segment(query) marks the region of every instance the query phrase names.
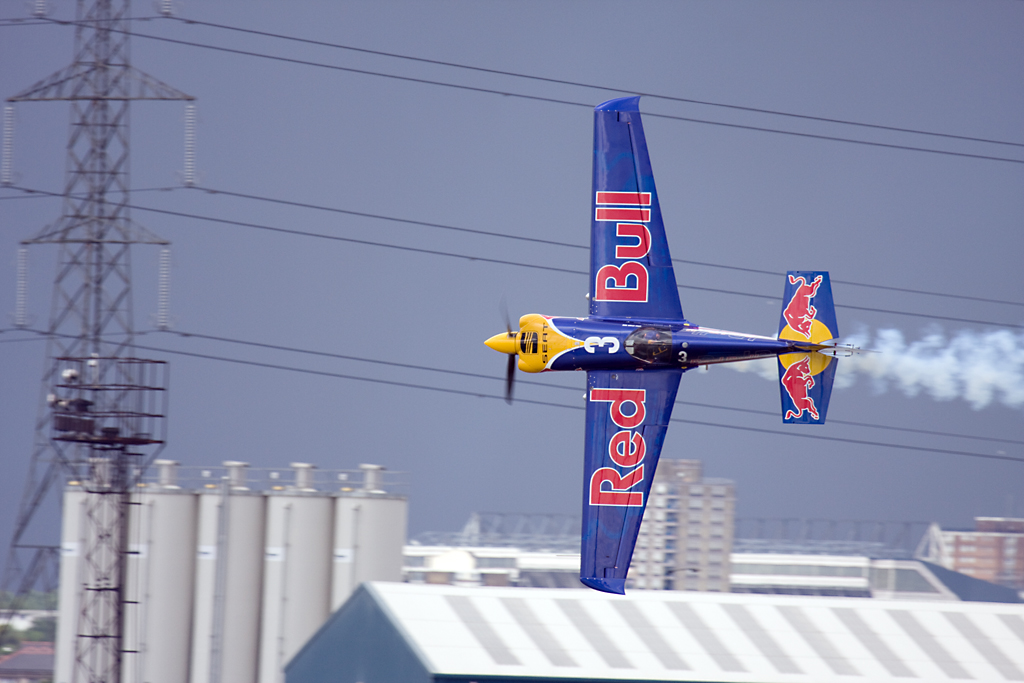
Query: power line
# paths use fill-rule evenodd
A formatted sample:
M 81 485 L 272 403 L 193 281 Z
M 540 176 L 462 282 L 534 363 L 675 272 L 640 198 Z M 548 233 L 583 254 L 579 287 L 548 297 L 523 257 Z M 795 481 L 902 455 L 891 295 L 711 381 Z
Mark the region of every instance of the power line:
M 62 198 L 66 197 L 75 198 L 82 198 L 87 196 L 81 193 L 74 193 L 66 195 L 57 193 L 47 192 L 16 186 L 0 186 L 0 189 L 7 189 L 7 188 L 19 190 L 23 194 L 15 195 L 11 195 L 0 197 L 0 201 L 15 199 L 31 199 Z M 132 194 L 148 192 L 166 192 L 187 189 L 181 186 L 169 186 L 165 187 L 139 188 L 111 191 L 111 194 Z
M 23 338 L 5 339 L 0 339 L 0 344 L 7 343 L 15 343 L 31 341 L 38 341 L 41 339 L 38 337 L 21 337 Z
M 385 243 L 381 242 L 254 223 L 131 204 L 124 204 L 130 209 L 223 224 L 291 235 L 393 249 L 403 251 L 489 263 L 586 276 L 590 273 L 581 270 L 514 261 L 453 252 Z M 1024 328 L 1024 324 L 1020 324 L 973 319 L 845 304 L 835 304 L 836 308 L 914 317 L 955 322 L 1013 328 Z M 679 289 L 734 295 L 750 298 L 780 300 L 778 296 L 701 286 L 677 284 Z
M 394 249 L 415 253 L 456 258 L 473 261 L 571 274 L 589 276 L 588 271 L 529 263 L 401 245 L 313 232 L 214 217 L 129 204 L 128 208 L 162 214 L 292 235 Z M 1014 328 L 1024 328 L 1022 324 L 1007 323 L 868 307 L 840 304 L 836 304 L 836 308 L 841 308 L 956 322 Z M 779 297 L 719 288 L 677 284 L 677 288 L 727 294 L 762 299 L 779 299 Z
M 421 364 L 403 363 L 332 352 L 327 352 L 284 345 L 273 344 L 200 333 L 168 330 L 159 330 L 158 333 L 175 335 L 186 339 L 194 338 L 321 357 L 369 363 L 379 365 L 504 382 L 505 378 L 486 374 L 426 366 Z M 952 438 L 958 438 L 1020 445 L 1024 445 L 1024 441 L 1018 440 L 893 426 L 838 419 L 833 418 L 829 421 L 834 424 Z M 778 416 L 777 412 L 676 399 L 675 404 L 774 417 Z M 545 388 L 578 392 L 579 388 L 556 384 L 520 379 L 516 383 Z M 8 342 L 37 341 L 47 334 L 38 330 L 25 330 L 42 336 L 5 340 L 0 340 L 0 343 Z M 22 330 L 0 330 L 1 332 Z
M 179 189 L 197 190 L 204 193 L 227 196 L 341 214 L 472 234 L 584 250 L 590 250 L 587 245 L 456 226 L 345 209 L 334 207 L 213 188 L 190 187 L 146 188 L 129 192 L 167 191 Z M 883 285 L 832 278 L 832 282 L 838 284 L 938 297 L 1024 307 L 1024 302 L 1020 302 Z M 785 273 L 770 270 L 728 265 L 687 259 L 672 258 L 672 262 L 729 270 L 768 275 L 775 277 L 784 276 Z M 64 197 L 60 194 L 22 187 L 10 186 L 22 192 L 45 197 Z M 0 197 L 0 200 L 14 198 L 19 196 Z
M 533 75 L 407 55 L 309 39 L 209 22 L 172 17 L 167 17 L 186 24 L 203 26 L 344 50 L 448 67 L 549 83 L 631 94 L 677 102 L 707 106 L 821 122 L 929 136 L 1018 147 L 1024 147 L 1023 143 L 928 131 L 824 117 L 782 111 L 673 96 L 656 93 L 632 91 L 614 87 Z
M 533 95 L 406 76 L 266 54 L 257 52 L 140 33 L 136 31 L 117 31 L 111 28 L 111 32 L 119 32 L 146 39 L 221 52 L 265 59 L 300 65 L 416 83 L 543 102 L 593 109 L 593 104 L 555 98 Z M 1019 164 L 1024 164 L 1024 160 L 994 156 L 854 139 L 717 121 L 649 112 L 645 112 L 643 116 L 693 123 L 830 141 L 864 145 L 882 148 L 921 152 L 950 156 Z M 57 23 L 73 25 L 79 22 L 53 20 Z
M 322 357 L 355 361 L 407 369 L 418 370 L 504 382 L 505 378 L 486 374 L 426 366 L 418 364 L 404 363 L 301 348 L 192 332 L 161 330 L 161 333 L 176 335 L 185 338 L 194 338 Z M 1024 445 L 1024 441 L 1018 440 L 935 431 L 851 421 L 832 419 L 832 423 L 858 427 L 873 428 L 935 436 L 959 438 Z M 680 400 L 676 399 L 677 404 L 706 408 L 717 409 L 777 417 L 777 412 Z M 574 391 L 578 391 L 578 388 L 544 382 L 517 379 L 518 383 L 547 388 Z
M 135 348 L 151 351 L 204 359 L 293 372 L 310 375 L 352 380 L 398 387 L 418 389 L 465 396 L 490 399 L 505 400 L 504 396 L 457 389 L 375 378 L 288 366 L 278 364 L 255 361 L 134 344 Z M 808 434 L 782 432 L 775 430 L 678 418 L 671 418 L 671 422 L 681 423 L 789 437 L 839 442 L 921 452 L 1024 463 L 1024 458 L 1004 455 L 994 455 L 965 451 L 924 447 L 856 439 Z M 551 407 L 585 410 L 582 406 L 575 406 L 551 402 L 519 398 L 516 402 Z
M 590 250 L 587 245 L 510 234 L 395 217 L 319 205 L 308 203 L 230 191 L 221 189 L 192 187 L 194 189 L 210 194 L 215 194 L 343 214 L 461 232 L 521 241 L 586 250 Z M 891 286 L 836 279 L 832 279 L 833 283 L 884 290 L 948 298 L 1024 307 L 1024 302 L 1020 302 Z M 781 272 L 684 259 L 672 258 L 673 262 L 722 269 L 769 275 L 774 277 L 785 276 Z
M 156 352 L 293 372 L 310 375 L 353 380 L 406 388 L 412 388 L 473 397 L 504 400 L 504 395 L 494 395 L 472 391 L 360 376 L 356 375 L 288 366 L 280 364 L 246 360 L 209 354 L 168 349 L 133 343 L 134 348 Z M 1024 463 L 1024 459 L 1005 455 L 994 455 L 947 449 L 942 449 L 840 437 L 784 432 L 767 429 L 679 418 L 671 418 L 673 422 L 776 435 L 884 447 L 905 450 L 1018 462 Z M 583 410 L 583 407 L 529 399 L 517 398 L 516 402 L 545 406 Z M 184 336 L 203 337 L 207 335 L 179 333 Z M 321 352 L 303 351 L 317 355 L 329 355 Z M 384 364 L 402 365 L 383 361 L 372 361 Z M 44 331 L 31 330 L 41 335 L 46 335 Z M 487 379 L 496 379 L 489 376 L 480 376 Z M 574 388 L 561 386 L 564 390 Z M 965 438 L 975 438 L 951 434 Z M 420 369 L 426 369 L 421 366 L 414 366 Z

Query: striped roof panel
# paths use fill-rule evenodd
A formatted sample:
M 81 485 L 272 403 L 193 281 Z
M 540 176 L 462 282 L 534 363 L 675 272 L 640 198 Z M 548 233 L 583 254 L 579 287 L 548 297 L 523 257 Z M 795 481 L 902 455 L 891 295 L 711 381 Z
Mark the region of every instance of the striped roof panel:
M 369 584 L 370 592 L 418 652 L 429 670 L 436 674 L 586 678 L 616 680 L 648 680 L 773 682 L 882 681 L 1024 681 L 1024 605 L 928 601 L 913 602 L 864 599 L 679 592 L 635 592 L 624 597 L 588 591 L 516 588 L 472 588 L 389 583 Z

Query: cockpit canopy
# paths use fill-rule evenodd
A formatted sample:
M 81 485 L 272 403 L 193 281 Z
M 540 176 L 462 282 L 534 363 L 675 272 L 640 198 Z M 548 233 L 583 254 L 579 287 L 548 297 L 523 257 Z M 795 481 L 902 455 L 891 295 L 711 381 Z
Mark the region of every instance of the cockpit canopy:
M 630 334 L 625 341 L 625 349 L 631 356 L 644 363 L 653 364 L 667 363 L 671 361 L 672 339 L 671 330 L 665 328 L 641 327 Z

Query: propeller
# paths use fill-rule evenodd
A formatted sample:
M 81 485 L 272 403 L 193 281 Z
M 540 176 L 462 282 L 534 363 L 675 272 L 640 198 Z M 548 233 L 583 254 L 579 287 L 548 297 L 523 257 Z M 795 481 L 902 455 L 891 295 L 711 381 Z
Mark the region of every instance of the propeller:
M 505 392 L 505 399 L 508 404 L 512 404 L 513 389 L 517 359 L 517 355 L 509 355 L 507 366 Z
M 517 354 L 512 354 L 508 356 L 506 373 L 505 394 L 505 402 L 511 405 L 512 402 L 515 373 L 517 362 Z M 506 333 L 508 338 L 514 339 L 516 334 L 512 329 L 509 313 L 504 296 L 501 301 L 501 308 L 503 317 L 506 324 Z

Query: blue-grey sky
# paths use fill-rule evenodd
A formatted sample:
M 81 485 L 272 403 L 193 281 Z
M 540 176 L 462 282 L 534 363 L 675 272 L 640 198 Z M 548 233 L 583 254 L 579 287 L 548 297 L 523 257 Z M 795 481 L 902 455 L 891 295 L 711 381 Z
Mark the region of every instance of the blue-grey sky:
M 138 33 L 348 67 L 588 104 L 639 92 L 1018 143 L 1012 146 L 897 133 L 647 98 L 640 111 L 1024 161 L 1024 2 L 472 2 L 440 2 L 177 2 L 178 17 L 456 63 L 606 86 L 607 90 L 559 85 L 285 41 L 164 19 L 135 23 Z M 198 98 L 198 186 L 468 228 L 582 244 L 588 241 L 593 116 L 589 108 L 444 87 L 238 55 L 135 37 L 131 48 L 135 66 Z M 966 526 L 974 515 L 1024 514 L 1024 464 L 736 430 L 701 422 L 1024 458 L 1023 308 L 835 284 L 836 304 L 1004 323 L 1003 328 L 839 307 L 840 331 L 886 346 L 885 360 L 855 372 L 839 364 L 847 385 L 834 392 L 828 418 L 991 437 L 1015 443 L 933 437 L 837 424 L 783 427 L 780 417 L 679 404 L 667 438 L 662 457 L 700 458 L 707 474 L 737 481 L 739 516 L 936 521 Z M 648 116 L 645 126 L 673 257 L 762 270 L 823 269 L 839 280 L 1024 302 L 1024 164 L 774 134 Z M 499 396 L 505 360 L 481 342 L 502 329 L 501 298 L 515 317 L 527 313 L 585 315 L 585 276 L 280 234 L 136 210 L 133 218 L 172 242 L 171 310 L 176 330 L 492 375 L 488 380 L 258 349 L 154 332 L 158 251 L 140 246 L 134 253 L 135 309 L 140 344 Z M 169 456 L 192 466 L 239 458 L 264 467 L 305 460 L 329 469 L 374 462 L 409 473 L 410 532 L 459 528 L 472 511 L 576 513 L 581 501 L 583 412 L 244 366 L 146 351 L 172 362 Z M 180 190 L 134 195 L 140 206 L 490 258 L 587 270 L 588 252 Z M 0 343 L 0 527 L 5 545 L 27 468 L 44 358 L 43 342 Z M 782 277 L 678 263 L 679 284 L 765 294 L 764 298 L 682 289 L 683 311 L 696 324 L 772 335 L 778 322 Z M 13 163 L 20 185 L 55 192 L 62 188 L 69 113 L 66 103 L 18 104 Z M 181 185 L 184 112 L 180 103 L 140 103 L 132 107 L 132 183 L 137 189 Z M 9 97 L 72 61 L 70 27 L 0 25 L 0 97 Z M 0 328 L 11 328 L 18 243 L 60 215 L 57 199 L 4 199 L 0 201 Z M 778 381 L 718 367 L 684 375 L 679 400 L 777 412 Z M 29 305 L 38 328 L 48 321 L 56 248 L 32 247 Z M 519 383 L 517 397 L 582 406 L 582 375 L 520 375 L 518 379 L 579 389 L 575 392 Z M 0 0 L 0 18 L 24 17 L 24 0 Z M 51 18 L 73 18 L 72 2 L 51 0 Z M 930 347 L 900 352 L 895 330 L 907 345 L 932 339 Z M 154 15 L 153 3 L 136 3 L 136 16 Z

